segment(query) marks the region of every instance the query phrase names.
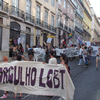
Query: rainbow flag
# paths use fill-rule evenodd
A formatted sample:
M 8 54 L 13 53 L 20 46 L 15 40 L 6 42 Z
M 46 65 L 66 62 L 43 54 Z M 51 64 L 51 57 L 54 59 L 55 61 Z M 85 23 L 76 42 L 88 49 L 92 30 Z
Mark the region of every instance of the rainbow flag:
M 70 33 L 68 39 L 68 40 L 72 38 L 72 33 Z

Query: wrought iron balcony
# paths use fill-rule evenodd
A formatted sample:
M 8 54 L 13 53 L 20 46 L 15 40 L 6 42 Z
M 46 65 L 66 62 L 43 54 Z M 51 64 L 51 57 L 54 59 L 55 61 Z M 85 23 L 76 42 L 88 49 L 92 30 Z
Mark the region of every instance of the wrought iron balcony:
M 69 32 L 72 32 L 71 29 L 72 28 L 69 28 Z
M 58 27 L 63 28 L 63 23 L 59 22 L 58 23 Z
M 71 33 L 71 29 L 67 26 L 65 25 L 63 26 L 64 30 L 65 30 L 69 32 L 70 31 Z
M 77 15 L 83 20 L 82 16 L 76 11 L 76 15 Z
M 8 12 L 8 8 L 9 4 L 2 0 L 0 0 L 0 10 L 3 10 L 4 12 Z
M 53 26 L 51 26 L 51 31 L 56 33 L 56 28 Z
M 75 30 L 79 32 L 81 34 L 83 34 L 83 31 L 79 28 L 76 26 L 75 25 Z
M 89 36 L 91 37 L 91 36 L 88 31 L 84 29 L 83 31 Z
M 24 19 L 25 15 L 24 11 L 23 11 L 16 7 L 11 5 L 10 8 L 10 13 L 13 15 L 22 19 Z
M 30 22 L 34 24 L 35 22 L 35 17 L 28 13 L 26 13 L 26 21 Z
M 44 22 L 44 28 L 49 30 L 49 26 L 48 23 Z
M 51 25 L 49 25 L 49 29 L 51 32 Z
M 41 19 L 37 18 L 36 19 L 36 25 L 42 27 L 43 27 L 44 23 Z
M 73 35 L 74 34 L 74 30 L 72 30 Z

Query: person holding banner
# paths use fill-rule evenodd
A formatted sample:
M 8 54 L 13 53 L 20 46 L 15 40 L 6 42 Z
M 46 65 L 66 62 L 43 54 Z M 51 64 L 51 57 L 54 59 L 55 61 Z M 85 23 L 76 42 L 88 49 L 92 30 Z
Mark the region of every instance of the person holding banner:
M 48 63 L 48 62 L 50 58 L 50 57 L 49 53 L 52 49 L 51 45 L 48 43 L 47 45 L 44 41 L 45 47 L 46 45 L 45 54 L 46 52 L 45 59 L 46 63 Z
M 8 94 L 8 91 L 4 91 L 4 93 L 2 97 L 0 97 L 1 98 L 7 98 Z M 8 58 L 9 57 L 5 56 L 4 55 L 3 60 L 5 63 L 8 63 Z
M 70 76 L 71 76 L 70 71 L 70 67 L 68 65 L 68 61 L 69 61 L 67 56 L 65 54 L 61 54 L 60 61 L 61 59 L 61 63 L 59 64 L 63 64 L 66 68 Z

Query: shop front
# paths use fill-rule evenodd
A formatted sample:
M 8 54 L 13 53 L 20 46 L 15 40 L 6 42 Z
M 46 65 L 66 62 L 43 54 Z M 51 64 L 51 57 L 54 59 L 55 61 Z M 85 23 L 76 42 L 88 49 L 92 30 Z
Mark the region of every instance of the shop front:
M 20 37 L 20 25 L 16 22 L 10 22 L 10 46 L 13 45 L 17 45 L 18 43 L 18 41 Z

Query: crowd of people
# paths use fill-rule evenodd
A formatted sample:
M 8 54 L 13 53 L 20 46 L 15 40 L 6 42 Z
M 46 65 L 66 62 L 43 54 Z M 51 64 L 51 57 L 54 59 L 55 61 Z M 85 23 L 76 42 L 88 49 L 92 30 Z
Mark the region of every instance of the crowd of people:
M 91 63 L 91 61 L 93 49 L 91 46 L 87 47 L 86 45 L 80 45 L 78 46 L 79 52 L 79 61 L 78 66 L 82 66 L 80 65 L 85 64 L 85 67 L 89 67 L 89 66 Z M 58 47 L 52 47 L 50 43 L 45 43 L 44 41 L 45 49 L 44 47 L 45 51 L 45 56 L 43 61 L 40 61 L 44 63 L 43 64 L 47 63 L 50 64 L 57 64 L 57 61 L 55 49 L 56 48 Z M 14 45 L 10 47 L 9 57 L 12 57 L 12 60 L 16 60 L 20 61 L 24 59 L 26 62 L 27 60 L 23 55 L 24 54 L 24 50 L 22 45 L 21 43 L 18 45 Z M 71 76 L 70 69 L 69 64 L 68 66 L 69 59 L 66 54 L 62 53 L 60 56 L 61 63 L 59 64 L 62 64 L 67 70 L 70 76 Z M 28 60 L 31 61 L 35 61 L 34 58 L 34 52 L 35 54 L 34 49 L 36 47 L 32 46 L 34 47 L 30 47 L 27 45 L 26 44 L 28 56 L 29 59 Z M 98 62 L 100 59 L 100 48 L 98 48 L 98 51 L 96 57 L 96 68 L 97 66 L 96 70 L 98 70 Z M 57 48 L 61 49 L 66 48 L 70 48 L 66 45 L 59 45 L 59 47 Z M 7 98 L 8 92 L 9 91 L 4 91 L 4 95 L 0 98 Z M 8 58 L 6 57 L 3 58 L 3 59 L 6 64 L 8 62 Z M 71 45 L 70 47 L 75 47 L 75 45 Z M 15 96 L 15 100 L 17 96 L 17 95 L 16 93 Z M 20 94 L 20 99 L 22 96 L 22 94 Z M 42 48 L 41 46 L 38 47 Z M 85 63 L 82 63 L 83 62 Z

